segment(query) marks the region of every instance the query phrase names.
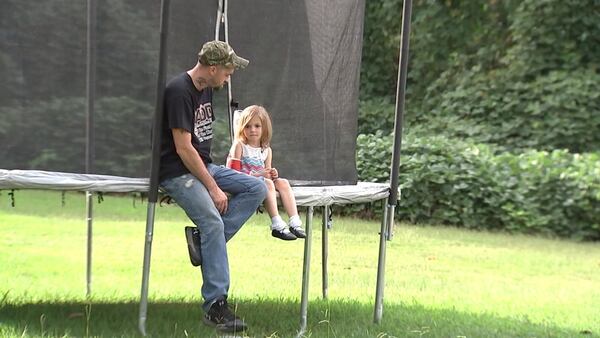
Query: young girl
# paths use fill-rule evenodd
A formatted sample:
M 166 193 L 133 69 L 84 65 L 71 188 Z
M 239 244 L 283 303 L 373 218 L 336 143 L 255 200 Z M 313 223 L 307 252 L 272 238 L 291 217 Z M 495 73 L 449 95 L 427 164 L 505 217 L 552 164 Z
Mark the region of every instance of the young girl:
M 279 177 L 277 169 L 272 167 L 272 152 L 269 146 L 272 132 L 270 117 L 264 107 L 253 105 L 244 109 L 240 114 L 235 133 L 235 140 L 231 148 L 228 158 L 227 165 L 232 168 L 236 169 L 253 176 L 263 177 L 268 189 L 267 196 L 264 201 L 265 207 L 272 221 L 271 228 L 273 236 L 285 240 L 294 240 L 298 238 L 305 238 L 305 232 L 298 214 L 295 198 L 288 180 Z M 289 217 L 289 224 L 285 223 L 278 213 L 276 194 L 278 191 L 284 208 Z

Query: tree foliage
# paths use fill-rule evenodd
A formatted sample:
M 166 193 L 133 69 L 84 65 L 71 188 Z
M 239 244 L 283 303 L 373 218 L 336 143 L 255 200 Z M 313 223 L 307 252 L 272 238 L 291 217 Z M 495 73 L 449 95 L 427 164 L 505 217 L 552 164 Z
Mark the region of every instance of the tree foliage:
M 594 151 L 600 149 L 599 134 L 600 99 L 598 95 L 600 48 L 600 0 L 564 1 L 555 0 L 495 1 L 474 2 L 460 1 L 415 1 L 413 12 L 406 109 L 408 124 L 431 125 L 433 132 L 462 137 L 472 137 L 481 142 L 489 142 L 514 150 L 529 148 L 545 149 L 566 148 L 576 152 Z M 379 111 L 393 113 L 385 101 L 373 99 L 373 95 L 394 97 L 397 64 L 391 62 L 381 65 L 380 55 L 394 55 L 397 61 L 398 47 L 388 41 L 398 42 L 401 0 L 369 2 L 365 33 L 367 43 L 376 44 L 378 49 L 366 48 L 363 54 L 363 97 L 369 97 L 368 102 L 380 104 Z M 376 29 L 378 25 L 391 25 L 396 31 L 391 39 Z M 378 130 L 376 126 L 366 126 L 361 129 Z M 361 109 L 361 117 L 369 113 Z
M 40 169 L 79 172 L 83 171 L 85 160 L 85 99 L 86 93 L 87 3 L 83 1 L 52 0 L 42 1 L 5 0 L 0 3 L 1 20 L 0 25 L 0 67 L 4 80 L 0 86 L 1 113 L 0 134 L 2 168 Z M 97 57 L 95 89 L 96 99 L 95 129 L 96 133 L 96 169 L 100 173 L 140 176 L 148 174 L 150 121 L 155 96 L 159 17 L 155 2 L 143 4 L 139 1 L 106 0 L 97 4 L 96 53 Z
M 0 6 L 3 18 L 0 27 L 0 32 L 4 32 L 4 38 L 0 41 L 5 60 L 1 59 L 3 66 L 20 73 L 18 77 L 10 77 L 15 95 L 20 101 L 45 100 L 54 97 L 64 97 L 85 96 L 86 81 L 87 11 L 86 2 L 61 0 L 33 1 L 5 0 Z M 158 31 L 158 15 L 149 11 L 153 6 L 138 6 L 134 1 L 108 0 L 98 5 L 96 42 L 97 54 L 97 77 L 96 88 L 98 95 L 125 95 L 148 100 L 152 98 L 155 74 L 147 71 L 154 68 L 157 63 Z M 134 77 L 138 81 L 130 81 Z
M 537 76 L 534 80 L 514 79 L 506 74 L 499 74 L 495 77 L 473 74 L 456 83 L 455 88 L 422 105 L 431 113 L 424 124 L 434 133 L 443 133 L 461 138 L 468 137 L 479 142 L 498 145 L 507 150 L 516 151 L 532 148 L 541 150 L 568 149 L 573 152 L 587 152 L 600 149 L 600 74 L 583 70 L 572 71 L 552 71 L 546 74 Z
M 443 72 L 452 67 L 462 69 L 474 65 L 483 65 L 487 68 L 492 67 L 498 62 L 507 37 L 508 16 L 516 1 L 460 1 L 416 0 L 413 4 L 409 58 L 408 90 L 411 97 L 421 97 L 426 88 Z M 361 72 L 361 93 L 366 99 L 375 96 L 395 96 L 397 78 L 402 6 L 403 0 L 384 0 L 382 1 L 368 1 L 366 10 L 363 58 L 363 66 Z
M 79 172 L 85 165 L 86 140 L 85 135 L 85 98 L 56 98 L 45 101 L 36 101 L 27 106 L 9 107 L 0 107 L 0 112 L 4 123 L 0 125 L 0 156 L 3 168 L 34 169 L 73 172 Z M 146 177 L 149 173 L 151 141 L 148 136 L 151 126 L 151 120 L 154 109 L 151 104 L 126 97 L 109 97 L 99 99 L 96 106 L 95 121 L 95 173 Z M 53 124 L 49 124 L 46 116 L 50 116 Z M 3 124 L 10 128 L 2 128 Z M 23 114 L 30 118 L 24 119 Z
M 512 72 L 519 73 L 521 77 L 533 79 L 538 76 L 547 74 L 549 72 L 559 70 L 568 71 L 584 69 L 588 71 L 597 72 L 600 65 L 600 25 L 598 19 L 600 15 L 600 0 L 571 0 L 567 1 L 551 0 L 523 0 L 511 16 L 511 42 L 510 47 L 502 61 Z

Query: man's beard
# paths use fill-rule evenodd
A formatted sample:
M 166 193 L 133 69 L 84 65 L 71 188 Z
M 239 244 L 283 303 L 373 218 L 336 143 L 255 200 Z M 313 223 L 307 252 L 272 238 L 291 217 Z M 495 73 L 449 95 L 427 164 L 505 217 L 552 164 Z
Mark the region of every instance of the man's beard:
M 226 84 L 226 81 L 220 82 L 214 81 L 214 79 L 211 79 L 207 81 L 210 86 L 211 87 L 215 90 L 217 91 L 222 89 Z

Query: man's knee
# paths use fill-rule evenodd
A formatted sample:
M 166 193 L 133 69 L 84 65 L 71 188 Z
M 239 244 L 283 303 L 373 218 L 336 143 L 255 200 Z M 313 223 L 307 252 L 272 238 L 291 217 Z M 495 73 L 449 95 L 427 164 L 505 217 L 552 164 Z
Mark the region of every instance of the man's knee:
M 268 184 L 270 184 L 266 181 L 269 181 L 272 187 L 273 190 L 274 188 L 273 182 L 269 180 L 265 180 L 264 183 L 262 180 L 256 179 L 256 184 L 253 185 L 252 190 L 254 193 L 258 195 L 261 199 L 265 199 L 267 192 L 272 188 L 268 188 Z
M 198 227 L 202 234 L 223 233 L 224 225 L 222 217 L 211 200 L 197 203 L 189 210 L 184 209 L 186 213 L 193 223 Z
M 211 235 L 215 235 L 219 236 L 223 235 L 224 231 L 224 224 L 221 218 L 217 219 L 205 220 L 202 225 L 199 226 L 200 232 L 201 232 L 201 236 L 205 236 L 210 237 Z

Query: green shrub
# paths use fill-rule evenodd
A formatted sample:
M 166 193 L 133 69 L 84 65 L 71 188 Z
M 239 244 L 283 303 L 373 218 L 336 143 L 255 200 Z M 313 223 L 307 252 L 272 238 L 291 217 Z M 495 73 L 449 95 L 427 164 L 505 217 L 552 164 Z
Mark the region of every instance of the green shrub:
M 600 240 L 600 164 L 598 155 L 573 155 L 564 150 L 551 152 L 531 151 L 518 155 L 507 153 L 495 156 L 496 150 L 488 146 L 437 136 L 420 137 L 410 132 L 403 140 L 399 182 L 402 190 L 402 198 L 395 212 L 398 218 L 416 223 L 445 224 L 476 229 L 498 230 L 595 240 Z M 358 139 L 357 164 L 360 180 L 383 182 L 388 180 L 393 138 L 380 134 L 360 135 Z
M 394 128 L 394 122 L 395 104 L 389 99 L 385 97 L 376 97 L 376 98 L 360 101 L 359 105 L 358 124 L 358 134 L 373 134 L 379 131 L 385 134 L 390 134 Z
M 600 240 L 600 156 L 593 154 L 578 155 L 569 153 L 565 150 L 556 150 L 551 152 L 545 152 L 529 151 L 519 155 L 505 154 L 494 158 L 495 173 L 506 172 L 519 179 L 519 185 L 514 188 L 514 194 L 519 195 L 533 214 L 534 218 L 522 225 L 521 232 L 543 233 L 580 239 Z M 515 214 L 518 208 L 511 210 L 504 210 L 510 215 Z

